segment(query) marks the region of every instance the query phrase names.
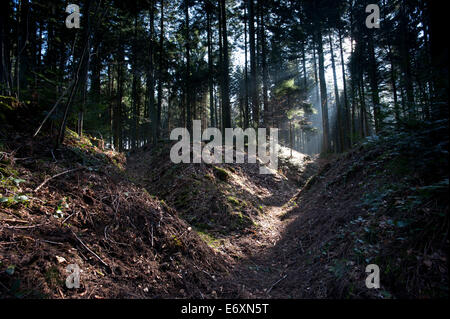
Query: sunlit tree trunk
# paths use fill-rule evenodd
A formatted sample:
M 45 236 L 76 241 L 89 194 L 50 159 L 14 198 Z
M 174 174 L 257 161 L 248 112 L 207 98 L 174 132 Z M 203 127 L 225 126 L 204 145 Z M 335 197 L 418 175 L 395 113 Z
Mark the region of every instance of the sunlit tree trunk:
M 246 2 L 244 8 L 244 50 L 245 58 L 244 56 L 245 64 L 244 68 L 245 74 L 244 82 L 245 88 L 245 100 L 244 121 L 244 127 L 245 129 L 249 127 L 249 119 L 250 115 L 249 104 L 249 87 L 248 66 L 248 51 L 247 30 L 247 26 L 248 22 L 247 15 L 247 6 L 248 2 Z
M 336 68 L 335 63 L 334 52 L 332 42 L 332 38 L 331 33 L 330 31 L 329 38 L 330 50 L 332 66 L 333 78 L 334 84 L 334 88 L 336 107 L 337 127 L 336 132 L 337 134 L 336 139 L 337 143 L 336 148 L 337 152 L 342 152 L 343 150 L 343 130 L 341 106 L 339 98 L 339 94 L 337 81 Z

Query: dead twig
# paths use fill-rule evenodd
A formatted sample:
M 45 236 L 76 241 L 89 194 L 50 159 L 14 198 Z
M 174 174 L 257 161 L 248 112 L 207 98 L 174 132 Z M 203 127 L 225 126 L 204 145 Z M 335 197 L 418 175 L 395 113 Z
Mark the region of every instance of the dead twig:
M 60 242 L 48 241 L 50 240 L 39 239 L 40 241 L 52 244 L 61 245 L 62 245 L 64 244 Z
M 85 168 L 83 167 L 79 167 L 79 168 L 68 170 L 57 174 L 44 180 L 37 188 L 35 188 L 33 192 L 36 192 L 48 182 L 53 179 L 62 175 L 63 175 L 76 171 L 83 169 Z
M 5 245 L 16 244 L 18 243 L 14 241 L 12 242 L 0 242 L 0 245 Z
M 67 217 L 62 221 L 62 225 L 63 224 L 70 218 L 74 215 L 78 213 L 79 212 L 75 212 L 73 213 Z
M 107 234 L 108 229 L 109 225 L 107 225 L 106 227 L 105 225 L 104 232 L 104 236 L 105 240 L 106 240 L 118 245 L 131 246 L 130 244 L 125 243 L 117 242 L 109 238 Z
M 22 226 L 12 226 L 6 225 L 5 227 L 9 229 L 28 229 L 38 227 L 44 225 L 42 224 L 36 224 L 38 225 Z
M 83 246 L 85 248 L 92 254 L 104 265 L 109 268 L 109 265 L 105 262 L 94 252 L 76 235 L 74 231 L 72 231 L 72 233 L 75 237 Z
M 55 156 L 53 150 L 51 150 L 51 154 L 53 158 L 53 160 L 56 164 L 57 161 Z
M 152 248 L 154 245 L 154 241 L 153 228 L 153 224 L 151 227 L 151 244 Z
M 29 223 L 29 221 L 22 220 L 16 219 L 0 219 L 1 222 L 9 222 L 24 223 Z
M 277 281 L 268 289 L 267 294 L 271 293 L 270 292 L 276 285 L 287 277 L 287 274 L 285 275 Z

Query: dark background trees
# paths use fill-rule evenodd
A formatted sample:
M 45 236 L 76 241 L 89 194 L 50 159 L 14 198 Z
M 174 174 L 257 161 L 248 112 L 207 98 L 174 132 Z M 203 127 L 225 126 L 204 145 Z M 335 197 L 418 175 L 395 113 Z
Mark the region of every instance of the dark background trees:
M 204 126 L 229 127 L 279 127 L 282 143 L 308 153 L 345 151 L 362 138 L 395 127 L 448 118 L 448 50 L 437 35 L 439 10 L 435 1 L 416 0 L 412 1 L 386 0 L 380 2 L 381 29 L 368 29 L 365 25 L 367 0 L 328 1 L 256 0 L 175 0 L 134 0 L 130 2 L 82 0 L 78 2 L 82 15 L 80 29 L 67 29 L 64 23 L 66 2 L 58 0 L 43 2 L 28 0 L 10 0 L 3 3 L 0 18 L 0 90 L 2 95 L 13 95 L 32 106 L 36 114 L 36 128 L 46 119 L 44 127 L 55 135 L 56 145 L 62 141 L 66 124 L 80 135 L 84 132 L 101 137 L 110 146 L 120 150 L 134 149 L 167 138 L 171 129 L 177 126 L 191 127 L 192 120 L 201 119 Z

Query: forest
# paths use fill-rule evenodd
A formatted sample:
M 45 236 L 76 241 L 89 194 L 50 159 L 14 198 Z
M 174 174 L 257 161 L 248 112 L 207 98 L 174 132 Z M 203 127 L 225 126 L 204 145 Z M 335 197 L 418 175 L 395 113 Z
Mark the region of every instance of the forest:
M 448 41 L 441 34 L 445 28 L 445 10 L 438 0 L 79 0 L 6 0 L 1 3 L 0 18 L 0 298 L 145 298 L 404 299 L 448 298 L 448 117 Z M 277 128 L 277 169 L 270 174 L 261 174 L 255 163 L 174 163 L 169 156 L 174 128 L 186 128 L 192 134 L 194 121 L 200 121 L 202 129 L 216 128 L 225 136 L 226 128 Z M 368 283 L 368 265 L 374 265 L 380 277 Z M 67 268 L 76 269 L 77 279 L 71 283 Z

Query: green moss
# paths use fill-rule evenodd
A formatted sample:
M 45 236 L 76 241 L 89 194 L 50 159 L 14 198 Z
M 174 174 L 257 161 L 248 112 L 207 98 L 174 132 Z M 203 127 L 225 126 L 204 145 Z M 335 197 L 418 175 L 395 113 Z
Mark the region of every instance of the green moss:
M 181 247 L 182 246 L 182 242 L 181 241 L 177 236 L 173 235 L 171 236 L 173 245 L 177 247 Z
M 228 196 L 227 198 L 229 202 L 235 206 L 240 206 L 240 204 L 239 200 L 232 196 Z
M 0 111 L 6 110 L 10 111 L 12 110 L 19 104 L 16 98 L 11 96 L 0 96 Z
M 220 241 L 209 233 L 197 229 L 196 232 L 203 241 L 211 247 L 216 248 L 220 246 Z
M 237 230 L 241 230 L 252 225 L 255 225 L 252 219 L 249 217 L 243 214 L 241 213 L 243 212 L 233 212 L 232 214 L 233 220 L 231 226 L 233 229 Z
M 10 166 L 0 166 L 0 188 L 3 188 L 8 190 L 12 192 L 16 192 L 19 188 L 18 188 L 20 184 L 21 183 L 25 182 L 25 180 L 18 178 L 19 174 L 19 172 L 14 169 Z
M 19 172 L 11 167 L 12 166 L 3 166 L 5 167 L 0 166 L 0 173 L 5 177 L 15 177 L 19 175 Z
M 214 172 L 214 173 L 217 177 L 218 178 L 223 181 L 227 181 L 229 176 L 229 174 L 225 169 L 217 167 L 218 166 L 213 166 Z

